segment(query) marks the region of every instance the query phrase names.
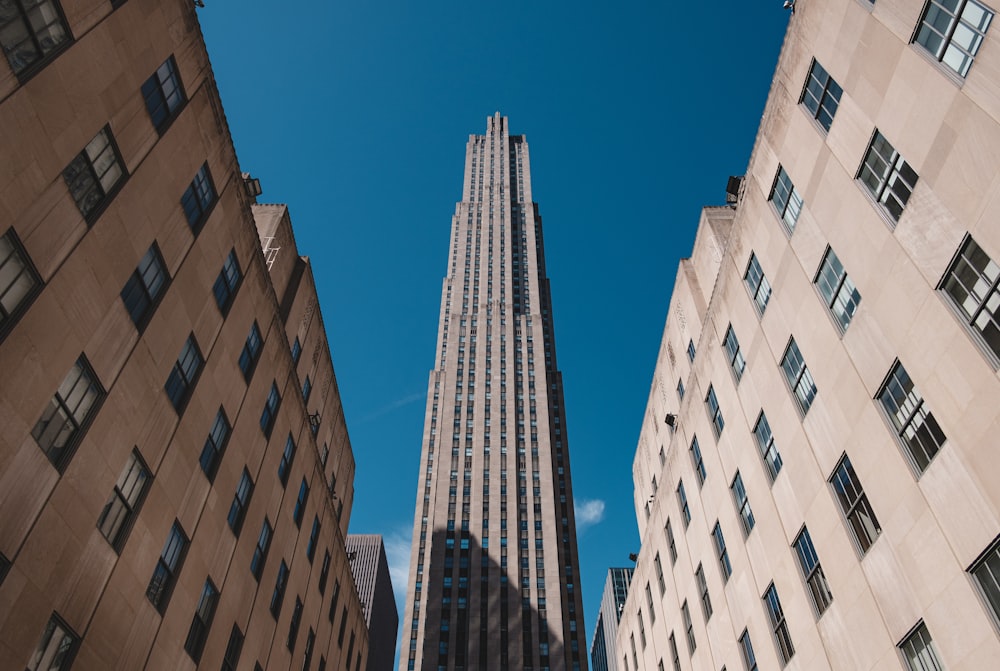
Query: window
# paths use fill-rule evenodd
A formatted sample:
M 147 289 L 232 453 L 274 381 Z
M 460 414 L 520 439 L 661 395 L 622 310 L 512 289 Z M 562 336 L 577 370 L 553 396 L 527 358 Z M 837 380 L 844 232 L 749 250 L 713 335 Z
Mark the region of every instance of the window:
M 254 488 L 254 483 L 248 470 L 244 468 L 241 478 L 239 482 L 228 514 L 227 521 L 234 534 L 238 537 L 240 533 L 246 513 Z
M 765 414 L 762 410 L 755 425 L 753 430 L 760 452 L 763 461 L 771 483 L 775 480 L 782 467 L 782 459 L 775 445 L 775 442 Z
M 207 579 L 205 583 L 183 648 L 195 662 L 199 662 L 212 622 L 219 593 L 211 580 Z
M 861 297 L 854 283 L 847 274 L 842 264 L 832 248 L 828 247 L 814 281 L 817 288 L 824 299 L 828 308 L 832 313 L 842 333 L 846 330 L 859 306 Z
M 898 221 L 907 202 L 917 182 L 918 176 L 914 171 L 880 132 L 876 130 L 857 177 L 875 201 L 881 205 L 894 222 Z
M 307 547 L 307 557 L 310 563 L 313 561 L 315 554 L 318 541 L 318 537 L 321 525 L 317 516 L 314 516 L 314 520 L 310 534 L 309 541 Z
M 218 306 L 223 315 L 227 314 L 232 304 L 237 289 L 242 279 L 242 274 L 235 250 L 231 250 L 213 287 L 213 293 Z
M 777 212 L 789 234 L 793 233 L 803 205 L 803 200 L 801 196 L 796 190 L 788 174 L 780 164 L 769 199 Z
M 695 358 L 696 354 L 695 346 L 694 345 L 693 340 L 689 340 L 689 343 L 687 347 L 687 355 L 690 361 L 693 362 Z
M 634 669 L 639 669 L 634 636 L 634 634 L 630 634 L 630 641 L 632 654 L 633 664 Z M 627 663 L 626 666 L 627 669 Z
M 682 603 L 681 611 L 683 622 L 686 632 L 689 654 L 693 654 L 696 649 L 696 643 L 693 628 L 693 623 L 690 616 L 687 600 Z
M 794 650 L 778 595 L 772 582 L 762 597 L 766 608 L 779 652 L 783 664 L 787 664 L 794 654 Z
M 85 357 L 81 354 L 63 380 L 33 429 L 32 435 L 40 447 L 55 467 L 61 471 L 65 466 L 93 418 L 105 393 L 91 369 Z
M 10 560 L 0 551 L 0 585 L 1 587 L 6 576 L 9 571 L 11 564 Z
M 126 309 L 137 328 L 142 331 L 152 314 L 170 279 L 155 241 L 143 257 L 125 285 L 120 294 Z
M 273 529 L 268 519 L 265 517 L 254 552 L 250 565 L 251 573 L 258 582 L 261 576 L 268 552 L 272 536 Z
M 59 3 L 51 0 L 15 0 L 5 4 L 0 22 L 0 43 L 12 69 L 23 82 L 66 46 L 72 38 L 69 32 Z
M 817 393 L 817 387 L 806 365 L 794 338 L 791 338 L 781 361 L 781 366 L 789 386 L 793 392 L 797 404 L 803 415 L 807 413 L 813 402 Z
M 27 671 L 48 671 L 62 669 L 69 669 L 81 639 L 63 620 L 57 613 L 53 612 L 39 641 L 35 651 L 27 665 Z
M 671 563 L 673 566 L 676 562 L 678 554 L 677 553 L 675 538 L 672 530 L 672 526 L 669 517 L 665 525 L 665 533 L 671 558 Z
M 706 476 L 706 472 L 699 444 L 696 435 L 695 435 L 692 440 L 689 450 L 691 454 L 692 461 L 699 485 L 700 486 L 704 484 Z
M 650 621 L 651 625 L 655 623 L 656 619 L 656 615 L 654 605 L 653 596 L 651 590 L 650 585 L 647 581 L 645 588 L 645 590 L 647 605 L 650 615 Z
M 339 580 L 335 579 L 335 584 L 332 593 L 331 600 L 328 612 L 328 619 L 331 624 L 333 624 L 335 616 L 335 611 L 338 603 L 341 586 Z
M 301 356 L 302 349 L 300 340 L 297 336 L 291 348 L 291 355 L 293 362 L 297 365 Z
M 717 521 L 712 531 L 712 534 L 715 545 L 720 566 L 720 570 L 724 583 L 727 582 L 732 573 L 732 569 L 727 550 L 726 545 L 721 527 L 718 521 Z
M 0 337 L 10 330 L 16 320 L 24 311 L 41 288 L 41 281 L 29 258 L 23 249 L 12 227 L 0 239 Z
M 674 633 L 672 631 L 669 636 L 669 640 L 674 671 L 681 671 L 679 652 L 677 647 Z
M 755 524 L 754 518 L 742 479 L 741 474 L 737 471 L 731 487 L 731 489 L 745 535 L 749 535 Z
M 116 551 L 120 552 L 123 546 L 147 491 L 151 477 L 150 471 L 142 459 L 137 449 L 133 449 L 107 503 L 102 512 L 97 525 L 103 535 Z
M 704 615 L 707 623 L 713 612 L 707 583 L 702 564 L 699 562 L 695 574 L 698 585 Z
M 1000 537 L 997 537 L 987 549 L 974 563 L 968 570 L 972 574 L 993 614 L 996 623 L 1000 623 Z
M 215 188 L 206 162 L 199 168 L 192 181 L 182 196 L 181 203 L 191 230 L 196 233 L 200 230 L 217 199 Z
M 815 59 L 812 64 L 800 102 L 827 132 L 829 131 L 843 92 L 841 87 L 837 83 Z
M 272 382 L 272 386 L 265 404 L 260 421 L 260 426 L 265 436 L 269 438 L 275 422 L 281 399 L 276 383 Z
M 315 641 L 315 633 L 313 629 L 309 628 L 306 642 L 302 669 L 304 671 L 308 671 L 311 663 Z M 359 661 L 361 656 L 359 654 Z
M 318 583 L 318 589 L 321 594 L 324 593 L 328 578 L 331 561 L 331 556 L 329 551 L 325 551 L 321 569 L 320 577 Z
M 188 540 L 179 524 L 176 520 L 172 527 L 153 573 L 146 592 L 147 597 L 156 609 L 162 614 L 165 610 L 174 584 L 182 563 Z
M 752 253 L 746 270 L 744 276 L 744 281 L 754 302 L 757 311 L 760 316 L 763 315 L 769 300 L 771 293 L 771 287 L 760 265 L 755 253 Z
M 296 447 L 291 434 L 289 434 L 283 454 L 279 463 L 278 472 L 279 479 L 283 487 L 287 484 L 290 471 L 296 452 Z
M 665 582 L 664 575 L 659 553 L 657 552 L 654 558 L 654 562 L 659 590 L 661 597 L 665 592 L 666 587 Z
M 290 619 L 288 636 L 286 644 L 289 651 L 294 650 L 298 630 L 300 625 L 303 608 L 303 604 L 300 598 L 296 596 L 294 609 Z
M 105 126 L 86 146 L 62 172 L 63 178 L 80 211 L 89 222 L 93 221 L 110 201 L 126 174 L 122 161 L 108 126 Z
M 854 469 L 848 457 L 844 455 L 830 479 L 840 506 L 862 554 L 866 553 L 868 549 L 878 536 L 881 530 L 877 519 Z
M 227 443 L 231 428 L 224 410 L 221 406 L 204 445 L 199 461 L 200 466 L 210 482 L 214 482 L 216 473 Z
M 142 85 L 141 90 L 151 120 L 158 133 L 162 135 L 178 113 L 186 98 L 179 76 L 174 56 L 172 54 Z
M 171 372 L 165 385 L 166 392 L 173 406 L 178 413 L 182 412 L 193 390 L 193 386 L 204 362 L 193 333 L 187 340 Z
M 677 488 L 677 493 L 680 510 L 685 524 L 686 529 L 689 525 L 691 520 L 691 516 L 685 490 L 682 481 L 680 481 Z
M 677 392 L 679 400 L 683 400 L 685 392 L 683 381 L 679 378 L 677 385 Z
M 993 12 L 974 0 L 929 0 L 919 23 L 914 42 L 922 46 L 928 53 L 962 77 L 966 76 L 977 53 L 993 17 Z
M 711 421 L 716 439 L 720 436 L 724 426 L 724 420 L 714 391 L 714 387 L 710 385 L 705 401 L 710 421 Z
M 757 671 L 758 669 L 751 641 L 749 635 L 748 630 L 745 628 L 739 639 L 741 654 L 747 671 Z
M 945 442 L 946 437 L 901 363 L 897 359 L 877 396 L 897 436 L 905 447 L 918 473 L 923 473 L 926 468 Z
M 739 343 L 731 324 L 727 330 L 724 340 L 724 346 L 726 350 L 729 364 L 737 382 L 739 382 L 745 369 L 745 360 L 740 350 Z
M 641 608 L 637 612 L 638 623 L 640 636 L 640 645 L 644 651 L 646 647 L 646 638 L 643 618 Z
M 938 658 L 935 646 L 927 628 L 923 621 L 920 621 L 898 645 L 906 662 L 909 671 L 944 671 L 944 668 Z
M 234 624 L 231 633 L 225 652 L 221 669 L 223 671 L 235 671 L 238 664 L 244 640 L 244 636 L 242 632 L 236 624 Z
M 967 237 L 947 272 L 939 288 L 949 296 L 965 321 L 975 335 L 989 350 L 995 359 L 1000 359 L 1000 285 L 1000 268 L 971 237 Z
M 270 605 L 270 611 L 276 620 L 279 615 L 287 583 L 289 571 L 286 561 L 282 560 L 277 575 L 274 590 L 273 589 Z
M 303 478 L 298 495 L 293 514 L 293 520 L 297 527 L 301 527 L 301 523 L 304 513 L 309 491 L 309 487 L 305 478 Z
M 243 374 L 246 381 L 249 382 L 251 378 L 262 349 L 262 337 L 257 322 L 254 321 L 247 338 L 246 342 L 239 358 L 239 366 Z
M 832 595 L 807 528 L 803 527 L 793 544 L 807 585 L 818 615 L 822 615 L 832 601 Z
M 307 375 L 304 383 L 303 384 L 302 393 L 305 404 L 306 402 L 307 404 L 311 394 L 312 387 L 311 378 Z

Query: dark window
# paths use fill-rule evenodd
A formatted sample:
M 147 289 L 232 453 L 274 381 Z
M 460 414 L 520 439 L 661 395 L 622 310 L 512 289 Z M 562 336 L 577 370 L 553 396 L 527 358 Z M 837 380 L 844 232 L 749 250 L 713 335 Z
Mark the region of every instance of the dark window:
M 654 562 L 659 590 L 661 596 L 665 593 L 666 587 L 662 565 L 659 552 L 654 556 Z
M 695 574 L 702 604 L 703 612 L 706 622 L 710 619 L 713 612 L 709 591 L 702 564 L 699 562 Z
M 782 468 L 783 462 L 779 452 L 776 447 L 773 435 L 765 414 L 761 411 L 753 430 L 760 453 L 769 477 L 770 481 L 773 482 Z
M 72 37 L 59 3 L 54 0 L 9 0 L 0 5 L 0 43 L 12 70 L 22 80 L 39 70 L 41 66 L 69 44 Z
M 338 579 L 335 579 L 335 583 L 328 612 L 328 620 L 332 625 L 334 621 L 336 608 L 338 604 L 340 591 L 340 583 Z
M 0 337 L 6 334 L 41 289 L 41 281 L 37 272 L 20 243 L 12 227 L 0 239 Z
M 170 279 L 155 241 L 143 257 L 125 285 L 120 294 L 126 309 L 134 323 L 141 331 L 148 322 Z
M 310 534 L 309 541 L 307 547 L 307 557 L 310 563 L 313 561 L 315 554 L 318 541 L 318 537 L 321 525 L 317 516 L 314 516 L 314 520 Z
M 825 301 L 828 308 L 832 313 L 841 332 L 845 331 L 858 308 L 861 297 L 854 283 L 847 274 L 842 264 L 832 248 L 828 247 L 814 282 Z
M 854 470 L 849 458 L 845 455 L 841 460 L 830 479 L 840 506 L 862 554 L 864 554 L 879 535 L 881 529 L 857 475 Z
M 674 671 L 681 671 L 681 667 L 678 647 L 677 647 L 674 633 L 671 631 L 669 638 L 670 648 Z
M 841 87 L 837 83 L 815 59 L 812 64 L 800 102 L 808 109 L 811 114 L 825 130 L 829 131 L 843 92 Z
M 329 551 L 325 551 L 321 569 L 320 577 L 318 583 L 318 588 L 320 593 L 323 594 L 327 583 L 331 561 L 331 556 Z
M 677 386 L 677 391 L 679 400 L 683 400 L 685 392 L 683 381 L 679 378 Z
M 262 337 L 256 320 L 252 325 L 245 344 L 239 359 L 239 366 L 243 374 L 246 381 L 249 382 L 251 378 L 262 349 Z
M 355 632 L 352 630 L 350 637 L 347 654 L 347 661 L 346 666 L 349 668 L 353 657 L 353 651 L 356 638 Z
M 282 560 L 276 578 L 275 586 L 272 595 L 270 605 L 270 611 L 276 620 L 279 615 L 287 583 L 289 571 L 286 561 Z
M 724 340 L 724 344 L 729 362 L 730 367 L 738 384 L 740 380 L 746 365 L 744 357 L 740 350 L 740 345 L 731 324 L 727 330 Z
M 930 634 L 924 622 L 920 621 L 898 645 L 898 646 L 907 664 L 908 671 L 944 671 L 944 667 L 939 660 L 936 649 Z
M 645 592 L 646 596 L 647 606 L 650 616 L 650 625 L 655 624 L 656 618 L 656 614 L 655 610 L 653 597 L 650 585 L 647 581 L 645 588 Z
M 206 581 L 188 632 L 184 648 L 191 658 L 197 663 L 200 659 L 212 622 L 219 593 L 209 578 Z
M 756 308 L 759 315 L 763 315 L 769 300 L 771 293 L 771 287 L 763 271 L 755 254 L 752 252 L 749 263 L 744 275 L 744 281 L 753 299 Z
M 62 471 L 93 418 L 105 393 L 85 358 L 82 354 L 67 374 L 32 431 L 32 435 L 45 454 L 57 469 Z
M 739 639 L 741 654 L 747 671 L 757 671 L 758 668 L 749 634 L 747 629 L 744 630 Z
M 193 386 L 199 374 L 204 361 L 196 341 L 192 333 L 187 340 L 171 372 L 165 385 L 166 392 L 173 406 L 178 413 L 182 412 L 193 390 Z
M 6 576 L 9 571 L 11 564 L 10 560 L 0 551 L 0 585 L 1 587 Z
M 347 607 L 343 606 L 341 614 L 341 621 L 338 633 L 338 640 L 337 638 L 338 647 L 343 647 L 343 641 L 345 633 L 346 627 L 347 611 Z
M 741 475 L 738 470 L 731 487 L 735 503 L 739 513 L 744 532 L 747 536 L 755 525 L 755 521 L 748 499 Z
M 293 520 L 297 527 L 301 527 L 301 523 L 303 518 L 308 497 L 309 491 L 309 487 L 305 478 L 303 478 L 300 487 L 293 514 Z
M 803 199 L 794 186 L 788 174 L 783 167 L 779 165 L 778 172 L 769 198 L 790 235 L 794 230 L 803 205 Z
M 918 175 L 880 132 L 876 130 L 857 177 L 875 201 L 881 205 L 894 222 L 898 221 L 907 202 L 917 182 Z
M 241 270 L 235 250 L 231 250 L 213 287 L 213 293 L 219 309 L 224 315 L 228 313 L 242 278 Z
M 817 388 L 812 376 L 805 363 L 802 355 L 794 339 L 792 337 L 782 359 L 781 366 L 789 386 L 793 392 L 796 401 L 803 415 L 807 413 L 817 394 Z
M 301 355 L 302 349 L 300 341 L 297 336 L 291 348 L 291 353 L 292 359 L 295 364 L 298 364 Z
M 995 622 L 1000 623 L 1000 537 L 997 537 L 987 549 L 973 564 L 968 570 L 972 574 L 993 614 Z
M 244 640 L 244 636 L 242 632 L 236 624 L 234 624 L 231 633 L 224 656 L 221 671 L 235 671 L 239 661 Z
M 288 637 L 286 644 L 287 647 L 290 651 L 294 649 L 298 631 L 300 625 L 303 606 L 302 601 L 296 596 L 294 609 L 290 619 Z
M 302 670 L 304 671 L 308 671 L 311 663 L 315 641 L 315 631 L 310 627 L 308 631 L 303 661 Z
M 685 524 L 685 528 L 690 525 L 691 517 L 690 510 L 684 486 L 682 481 L 679 482 L 677 489 L 677 493 L 680 511 Z
M 720 436 L 725 424 L 717 399 L 713 386 L 710 384 L 705 400 L 709 417 L 713 427 L 713 431 L 717 438 Z
M 312 385 L 310 377 L 307 375 L 304 383 L 303 384 L 302 393 L 305 404 L 306 402 L 307 404 L 311 395 Z
M 190 227 L 195 233 L 199 231 L 207 218 L 218 197 L 206 162 L 200 168 L 189 186 L 185 191 L 182 197 L 181 203 Z
M 265 436 L 269 438 L 275 422 L 281 399 L 276 384 L 272 382 L 272 386 L 265 404 L 260 421 L 260 426 Z
M 137 450 L 133 449 L 108 501 L 104 508 L 98 521 L 98 528 L 111 545 L 119 552 L 123 546 L 147 491 L 151 478 L 150 472 Z
M 993 12 L 974 0 L 928 0 L 913 41 L 920 45 L 938 61 L 945 65 L 962 77 L 966 76 L 979 49 L 993 17 Z
M 682 604 L 681 611 L 683 622 L 685 628 L 689 653 L 692 655 L 696 649 L 696 642 L 693 629 L 693 624 L 686 599 Z
M 715 545 L 720 566 L 720 571 L 724 582 L 727 582 L 732 573 L 732 569 L 728 554 L 725 540 L 718 520 L 712 529 L 712 534 Z
M 794 654 L 794 649 L 780 602 L 776 589 L 773 582 L 762 597 L 766 608 L 779 652 L 783 664 L 787 664 Z
M 254 487 L 253 481 L 248 470 L 244 468 L 242 475 L 237 487 L 230 509 L 227 520 L 230 527 L 237 536 L 239 536 Z
M 832 594 L 822 569 L 814 546 L 807 528 L 804 527 L 793 543 L 805 580 L 817 613 L 821 615 L 825 611 L 832 601 Z
M 253 555 L 250 566 L 252 574 L 257 581 L 260 579 L 266 560 L 272 536 L 273 529 L 268 519 L 265 517 Z
M 230 434 L 230 425 L 223 408 L 220 407 L 204 445 L 199 461 L 201 468 L 211 483 L 213 482 Z
M 172 54 L 142 85 L 141 90 L 149 115 L 154 126 L 161 135 L 167 128 L 178 113 L 186 98 L 179 76 L 174 56 Z
M 995 358 L 1000 359 L 1000 267 L 969 235 L 964 242 L 939 287 L 948 295 L 967 325 L 975 335 L 989 350 Z
M 69 669 L 80 643 L 80 638 L 55 611 L 51 616 L 33 654 L 26 667 L 27 671 L 51 671 L 61 669 Z
M 693 340 L 689 340 L 689 343 L 687 349 L 687 354 L 690 361 L 693 362 L 695 358 L 696 354 L 695 344 L 694 346 Z
M 943 445 L 946 437 L 901 363 L 897 360 L 877 396 L 897 436 L 904 446 L 918 472 L 922 473 Z
M 664 528 L 670 554 L 671 558 L 671 565 L 675 564 L 678 556 L 675 539 L 670 520 L 668 519 Z
M 89 222 L 93 222 L 108 203 L 125 177 L 126 172 L 109 128 L 105 126 L 86 146 L 63 171 L 62 175 L 81 213 Z
M 700 486 L 704 484 L 706 477 L 706 472 L 699 444 L 696 436 L 694 436 L 689 449 L 697 479 Z
M 146 592 L 147 597 L 161 614 L 165 611 L 174 584 L 182 563 L 188 540 L 179 523 L 175 521 L 172 527 L 153 573 Z
M 278 471 L 279 479 L 283 487 L 287 484 L 291 468 L 294 461 L 296 450 L 296 446 L 290 433 L 289 435 L 279 464 Z

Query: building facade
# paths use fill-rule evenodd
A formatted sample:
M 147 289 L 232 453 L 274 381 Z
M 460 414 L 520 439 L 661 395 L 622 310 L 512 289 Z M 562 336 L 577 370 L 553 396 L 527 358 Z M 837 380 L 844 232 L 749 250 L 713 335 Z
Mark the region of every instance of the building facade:
M 348 564 L 344 541 L 353 499 L 354 462 L 309 261 L 297 252 L 286 207 L 255 204 L 256 183 L 241 173 L 191 1 L 14 0 L 0 8 L 0 128 L 0 448 L 0 660 L 16 668 L 148 669 L 361 669 L 367 656 L 367 632 Z
M 620 620 L 633 574 L 633 569 L 628 567 L 609 569 L 602 597 L 600 610 L 597 617 L 591 649 L 591 671 L 613 671 L 618 668 L 617 661 L 616 643 L 617 625 Z
M 346 541 L 347 553 L 369 634 L 368 641 L 369 653 L 366 667 L 368 671 L 392 671 L 394 664 L 399 621 L 387 558 L 382 536 L 375 534 L 348 534 Z
M 995 447 L 1000 418 L 1000 292 L 1000 180 L 1000 41 L 991 9 L 973 0 L 833 0 L 796 2 L 754 148 L 734 208 L 705 208 L 691 257 L 680 262 L 633 468 L 641 551 L 617 636 L 619 664 L 628 669 L 992 669 L 1000 658 L 997 617 L 1000 613 L 1000 467 Z
M 463 196 L 452 219 L 448 272 L 443 284 L 435 369 L 430 374 L 415 515 L 400 669 L 586 669 L 586 655 L 579 642 L 584 635 L 570 469 L 561 375 L 557 368 L 549 286 L 545 271 L 541 218 L 532 199 L 528 146 L 523 136 L 510 135 L 506 118 L 498 114 L 488 119 L 486 135 L 471 135 L 466 150 Z

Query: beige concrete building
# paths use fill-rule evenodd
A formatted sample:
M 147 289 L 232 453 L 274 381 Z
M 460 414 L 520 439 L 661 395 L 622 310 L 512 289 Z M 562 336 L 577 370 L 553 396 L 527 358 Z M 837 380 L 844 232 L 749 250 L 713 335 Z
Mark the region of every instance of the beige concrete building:
M 704 209 L 692 255 L 680 263 L 633 467 L 641 551 L 617 636 L 618 662 L 625 669 L 839 669 L 993 669 L 1000 665 L 1000 544 L 1000 464 L 997 437 L 1000 426 L 1000 291 L 1000 178 L 1000 41 L 992 10 L 974 0 L 799 0 L 792 15 L 756 143 L 734 207 Z
M 181 0 L 15 0 L 0 7 L 0 180 L 0 655 L 4 668 L 74 669 L 361 669 L 367 656 L 367 632 L 344 548 L 353 495 L 354 462 L 308 258 L 298 255 L 286 206 L 255 204 L 256 182 L 241 175 L 192 2 Z
M 463 196 L 452 219 L 448 270 L 443 285 L 435 366 L 430 375 L 416 503 L 400 669 L 499 669 L 587 669 L 562 377 L 556 362 L 551 300 L 545 266 L 541 218 L 532 197 L 528 144 L 524 136 L 510 135 L 507 118 L 498 113 L 488 119 L 485 135 L 471 135 L 467 144 Z

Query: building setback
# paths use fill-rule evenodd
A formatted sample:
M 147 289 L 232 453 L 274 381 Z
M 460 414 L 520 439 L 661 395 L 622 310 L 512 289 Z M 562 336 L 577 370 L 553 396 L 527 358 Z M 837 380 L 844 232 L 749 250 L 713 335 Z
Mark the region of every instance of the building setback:
M 447 276 L 443 282 L 436 364 L 430 375 L 415 514 L 401 669 L 525 668 L 586 669 L 586 654 L 579 651 L 584 629 L 561 373 L 557 369 L 549 287 L 545 271 L 541 219 L 532 198 L 528 149 L 524 136 L 509 135 L 507 120 L 498 113 L 488 119 L 486 135 L 471 135 L 467 145 L 463 194 L 453 217 Z
M 618 668 L 615 641 L 617 630 L 633 573 L 633 568 L 609 568 L 596 624 L 591 649 L 591 671 L 613 671 Z
M 638 669 L 965 669 L 994 668 L 1000 656 L 997 616 L 1000 612 L 1000 468 L 995 439 L 1000 422 L 1000 292 L 1000 185 L 996 170 L 1000 147 L 1000 46 L 992 11 L 971 0 L 801 1 L 795 6 L 746 175 L 733 208 L 704 209 L 691 258 L 680 263 L 634 462 L 635 506 L 642 546 L 617 638 L 621 668 Z
M 85 669 L 320 668 L 358 671 L 367 657 L 367 633 L 343 544 L 353 500 L 354 462 L 310 264 L 297 253 L 286 206 L 255 204 L 256 182 L 241 175 L 192 3 L 184 0 L 17 2 L 4 4 L 0 41 L 6 58 L 0 68 L 0 425 L 0 658 L 12 667 Z
M 346 541 L 346 548 L 369 634 L 369 653 L 366 667 L 368 671 L 391 671 L 394 665 L 399 619 L 382 535 L 368 534 L 348 534 Z

